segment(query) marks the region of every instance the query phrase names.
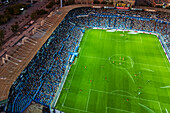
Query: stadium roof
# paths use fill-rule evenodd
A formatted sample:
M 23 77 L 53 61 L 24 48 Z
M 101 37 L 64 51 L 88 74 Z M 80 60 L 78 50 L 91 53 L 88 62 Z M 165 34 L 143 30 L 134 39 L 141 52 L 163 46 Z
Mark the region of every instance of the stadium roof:
M 50 21 L 51 26 L 49 27 L 48 28 L 46 33 L 45 34 L 42 38 L 35 38 L 37 39 L 32 38 L 30 39 L 36 42 L 38 42 L 34 45 L 29 42 L 25 42 L 22 46 L 16 45 L 10 49 L 11 50 L 6 53 L 10 56 L 10 60 L 6 61 L 8 62 L 1 66 L 0 67 L 0 101 L 2 101 L 8 99 L 9 90 L 14 82 L 23 70 L 26 68 L 30 61 L 31 61 L 38 51 L 50 36 L 67 14 L 69 11 L 75 8 L 82 7 L 89 7 L 89 5 L 70 5 L 72 6 L 67 6 L 59 9 L 59 10 L 54 11 L 52 16 L 50 17 L 46 17 L 44 20 L 49 22 Z M 21 61 L 17 59 L 22 59 L 22 61 Z M 41 26 L 43 27 L 47 27 L 48 26 Z M 61 13 L 58 13 L 59 12 Z

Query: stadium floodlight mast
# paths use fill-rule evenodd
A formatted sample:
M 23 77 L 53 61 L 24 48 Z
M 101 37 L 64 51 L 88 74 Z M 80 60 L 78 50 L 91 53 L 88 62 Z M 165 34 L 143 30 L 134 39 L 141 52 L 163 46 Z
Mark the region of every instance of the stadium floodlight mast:
M 60 1 L 60 7 L 62 7 L 62 5 L 63 1 L 61 0 Z

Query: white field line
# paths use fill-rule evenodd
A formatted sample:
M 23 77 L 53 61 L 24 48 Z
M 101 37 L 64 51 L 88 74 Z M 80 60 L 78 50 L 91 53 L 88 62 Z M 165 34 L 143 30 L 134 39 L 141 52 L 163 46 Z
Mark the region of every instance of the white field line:
M 134 79 L 127 69 L 123 68 L 128 74 L 131 79 L 135 85 L 135 83 Z
M 134 62 L 135 65 L 136 64 L 143 65 L 145 65 L 153 67 L 157 67 L 164 68 L 168 68 L 168 67 L 156 65 L 147 64 Z M 81 56 L 83 57 L 92 58 L 102 60 L 110 60 L 107 58 L 103 58 L 90 56 Z M 122 61 L 120 62 L 132 63 L 134 63 L 132 62 L 130 62 Z M 118 61 L 120 60 L 116 60 L 114 61 Z
M 81 49 L 80 47 L 78 52 L 80 53 Z
M 148 64 L 140 63 L 136 63 L 135 61 L 135 64 L 144 65 L 150 66 L 153 67 L 157 67 L 164 68 L 168 68 L 168 67 L 156 65 Z
M 167 113 L 169 113 L 167 109 L 168 108 L 165 108 L 166 112 Z
M 128 68 L 127 68 L 115 66 L 115 67 L 120 69 L 124 69 L 132 80 L 135 85 L 135 82 L 132 76 L 127 69 L 130 69 Z M 112 64 L 113 65 L 110 60 L 111 56 L 109 59 L 110 64 Z M 132 62 L 127 62 L 130 63 Z M 124 62 L 126 62 L 125 60 Z M 116 61 L 116 60 L 115 59 L 115 61 Z
M 162 109 L 160 103 L 161 102 L 158 102 L 160 109 L 161 113 L 162 113 Z
M 162 88 L 170 88 L 170 86 L 165 86 L 163 87 L 159 87 Z
M 101 30 L 100 32 L 100 40 L 101 38 Z
M 110 60 L 107 58 L 103 58 L 90 56 L 81 56 L 84 57 L 93 59 L 106 60 Z
M 74 64 L 73 64 L 74 66 L 77 62 L 77 58 L 76 57 Z
M 155 113 L 153 110 L 144 105 L 140 103 L 138 103 L 139 105 L 145 108 L 150 111 L 150 112 Z
M 166 63 L 166 67 L 163 66 L 149 65 L 149 64 L 135 63 L 135 64 L 141 64 L 141 65 L 149 65 L 149 66 L 154 66 L 154 67 L 164 67 L 164 68 L 168 68 L 168 70 L 170 72 L 170 68 L 167 66 L 167 63 Z M 116 40 L 117 42 L 121 42 L 121 41 L 119 41 L 117 39 L 104 38 L 104 39 L 109 39 L 109 40 Z M 160 49 L 159 45 L 158 45 L 159 49 L 165 61 L 165 59 Z M 135 42 L 138 42 L 138 41 L 135 41 Z M 156 41 L 157 42 L 157 40 Z M 127 41 L 128 42 L 128 41 Z M 140 43 L 141 43 L 141 42 Z M 158 44 L 158 43 L 157 43 Z M 166 62 L 166 61 L 165 62 Z
M 129 58 L 130 60 L 130 62 L 125 61 L 121 61 L 121 62 L 130 63 L 132 65 L 130 67 L 124 68 L 116 66 L 118 68 L 122 69 L 126 69 L 133 68 L 134 64 L 134 62 L 130 56 L 122 55 Z M 113 58 L 111 57 L 116 55 L 123 56 L 119 54 L 116 54 L 109 57 L 109 61 L 112 65 L 112 61 L 111 63 L 110 58 Z M 115 60 L 113 61 L 118 61 L 119 62 L 121 60 Z
M 122 40 L 118 39 L 106 38 L 102 38 L 102 40 L 109 40 L 117 42 L 122 42 Z M 125 42 L 132 42 L 141 43 L 141 41 L 135 41 L 129 40 L 125 40 Z
M 133 94 L 127 91 L 121 90 L 114 90 L 116 91 L 112 91 L 111 93 L 122 92 L 124 92 L 134 97 L 135 97 Z
M 140 33 L 140 38 L 142 44 L 142 40 L 141 35 Z
M 132 69 L 134 65 L 134 62 L 130 56 L 126 56 L 131 60 Z
M 68 87 L 69 90 L 74 76 L 75 74 L 76 69 L 77 69 L 78 62 L 77 60 L 77 64 L 74 70 L 73 75 L 71 79 L 71 81 Z M 68 93 L 68 89 L 67 92 L 63 102 L 62 106 L 64 106 Z M 84 48 L 85 43 L 89 32 L 89 30 L 86 36 L 84 44 L 82 48 Z M 81 53 L 79 57 L 80 58 L 81 57 Z
M 86 36 L 82 49 L 83 49 L 86 42 L 86 40 L 90 30 L 89 30 Z M 80 53 L 80 55 L 81 55 L 81 54 Z
M 132 113 L 136 113 L 134 112 L 129 111 L 116 108 L 108 107 L 105 108 L 107 109 L 111 109 L 123 112 Z M 105 112 L 107 113 L 107 111 Z
M 131 63 L 132 64 L 132 68 L 133 68 L 134 63 L 136 64 L 141 64 L 141 65 L 149 65 L 150 66 L 160 67 L 155 65 L 150 65 L 150 64 L 135 63 L 135 62 L 133 62 L 133 61 L 130 56 L 127 56 L 128 58 L 130 58 L 131 62 L 122 61 L 122 62 Z M 109 60 L 110 63 L 113 64 L 110 62 L 110 56 L 109 59 L 106 58 L 94 57 L 93 56 L 82 56 L 82 57 L 86 57 L 87 58 L 99 59 L 99 60 Z M 128 68 L 121 68 L 121 67 L 117 67 L 121 69 L 124 69 L 132 80 L 134 84 L 135 83 L 134 79 L 131 74 L 129 73 L 129 71 L 127 70 Z M 115 61 L 119 61 L 119 60 L 115 60 Z M 167 67 L 164 67 L 164 68 L 167 68 Z M 149 71 L 152 71 L 152 70 L 149 70 Z M 163 66 L 161 66 L 162 68 Z M 146 69 L 145 69 L 146 70 Z M 148 70 L 148 69 L 147 69 Z
M 145 68 L 140 68 L 147 71 L 154 72 L 153 70 Z
M 86 112 L 88 110 L 88 106 L 90 98 L 91 90 L 90 88 L 88 98 L 86 106 Z
M 107 106 L 106 108 L 106 113 L 107 113 Z
M 162 58 L 163 56 L 167 69 L 168 67 L 168 69 L 170 73 L 170 68 L 168 66 L 166 62 L 166 60 L 161 50 L 159 45 L 160 43 L 160 41 L 158 45 L 157 39 L 155 39 L 159 49 L 162 55 Z
M 126 95 L 120 94 L 109 92 L 102 91 L 93 89 L 90 90 L 92 91 L 96 91 L 97 92 L 109 94 L 121 96 L 126 97 L 137 99 L 151 102 L 158 103 L 160 101 L 151 100 L 140 98 L 135 97 Z
M 138 97 L 131 96 L 120 94 L 114 93 L 114 91 L 110 92 L 101 91 L 99 90 L 91 89 L 91 91 L 96 91 L 97 92 L 109 94 L 121 96 L 126 97 L 137 99 L 151 102 L 156 103 L 159 105 L 161 113 L 162 113 L 162 111 L 161 106 L 159 101 L 151 100 L 140 98 L 136 98 Z M 107 113 L 107 112 L 106 111 L 106 113 Z
M 117 68 L 124 69 L 132 80 L 135 85 L 135 82 L 132 76 L 127 69 L 129 68 L 124 68 L 116 66 L 115 67 Z M 121 62 L 131 63 L 133 69 L 133 67 L 134 63 L 131 57 L 130 56 L 126 56 L 132 61 L 130 62 L 123 61 Z M 113 56 L 109 57 L 109 62 L 112 64 L 110 60 L 110 58 Z M 115 61 L 116 61 L 116 60 L 115 59 Z
M 118 42 L 122 42 L 120 41 L 119 41 L 116 39 L 104 38 L 103 39 L 116 40 Z M 162 55 L 164 59 L 165 60 L 164 56 L 163 55 L 158 44 L 157 42 L 157 44 Z M 170 69 L 167 65 L 166 61 L 165 62 L 166 64 L 166 69 L 167 67 L 170 73 Z M 136 63 L 137 64 L 148 65 L 150 64 L 148 64 Z M 150 65 L 150 66 L 159 67 L 155 65 L 154 65 Z M 164 66 L 159 66 L 160 67 L 164 67 L 165 68 Z M 142 43 L 142 38 L 141 41 L 140 43 Z M 155 38 L 156 42 L 158 41 L 156 40 Z M 141 34 L 140 37 L 141 39 Z M 136 42 L 138 42 L 137 40 Z
M 77 70 L 77 65 L 79 64 L 77 64 L 74 70 L 73 75 L 71 79 L 71 81 L 68 87 L 68 89 L 69 89 L 71 85 L 73 78 L 75 74 L 76 68 Z M 62 106 L 64 106 L 68 93 L 68 90 L 67 91 L 67 92 L 64 100 Z
M 71 109 L 77 111 L 78 111 L 81 112 L 79 111 L 90 113 L 94 113 L 92 112 L 83 110 L 70 107 L 66 106 L 62 106 L 65 108 Z

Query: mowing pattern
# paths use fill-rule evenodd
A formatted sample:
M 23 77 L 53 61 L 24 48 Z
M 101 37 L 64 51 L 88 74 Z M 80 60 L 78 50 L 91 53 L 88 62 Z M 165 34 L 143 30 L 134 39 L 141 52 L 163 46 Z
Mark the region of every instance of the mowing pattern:
M 67 113 L 122 113 L 126 112 L 145 113 L 165 113 L 170 110 L 170 81 L 170 66 L 157 37 L 153 35 L 145 34 L 128 34 L 128 32 L 107 32 L 107 30 L 92 30 L 90 29 L 85 32 L 79 51 L 79 54 L 71 68 L 56 107 L 58 109 Z

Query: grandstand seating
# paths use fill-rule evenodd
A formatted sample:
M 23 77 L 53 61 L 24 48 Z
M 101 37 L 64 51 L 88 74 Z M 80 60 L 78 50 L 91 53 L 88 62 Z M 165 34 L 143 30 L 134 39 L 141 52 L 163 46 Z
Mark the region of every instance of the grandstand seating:
M 148 31 L 159 32 L 163 37 L 166 44 L 170 50 L 170 36 L 169 38 L 170 30 L 170 25 L 164 22 L 158 22 L 154 19 L 164 20 L 169 22 L 170 14 L 166 13 L 158 12 L 151 13 L 151 12 L 121 11 L 110 9 L 104 9 L 82 8 L 74 9 L 67 14 L 65 18 L 51 35 L 44 45 L 38 52 L 32 60 L 27 67 L 20 75 L 17 79 L 12 86 L 10 91 L 8 100 L 7 111 L 12 112 L 22 112 L 30 103 L 32 101 L 39 103 L 45 106 L 50 107 L 52 101 L 57 91 L 62 78 L 65 72 L 66 67 L 68 64 L 70 56 L 68 52 L 73 52 L 76 46 L 80 39 L 82 32 L 82 27 L 98 27 L 120 29 L 131 29 Z M 80 15 L 89 15 L 86 17 L 82 17 L 76 18 Z M 148 18 L 142 20 L 136 17 Z

